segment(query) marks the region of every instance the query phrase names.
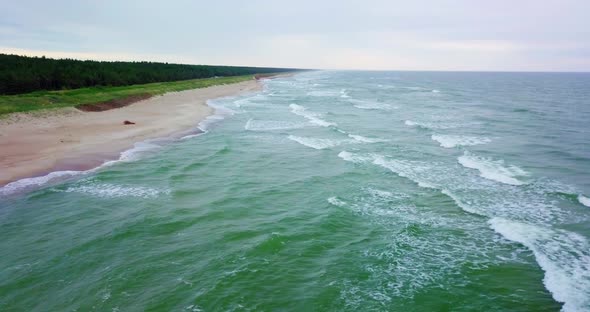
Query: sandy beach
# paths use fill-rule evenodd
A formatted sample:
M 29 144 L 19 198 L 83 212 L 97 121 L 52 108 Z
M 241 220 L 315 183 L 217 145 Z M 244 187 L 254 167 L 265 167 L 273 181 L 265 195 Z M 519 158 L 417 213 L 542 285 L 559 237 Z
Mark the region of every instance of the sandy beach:
M 24 178 L 43 175 L 56 170 L 85 170 L 98 166 L 106 161 L 116 159 L 122 151 L 133 147 L 134 143 L 153 138 L 168 136 L 196 127 L 198 123 L 214 112 L 206 103 L 207 100 L 257 90 L 261 87 L 257 81 L 253 80 L 239 83 L 171 93 L 140 101 L 125 107 L 99 112 L 83 112 L 73 108 L 54 110 L 47 112 L 32 114 L 17 113 L 0 120 L 0 186 Z M 135 125 L 124 125 L 125 120 L 133 121 Z

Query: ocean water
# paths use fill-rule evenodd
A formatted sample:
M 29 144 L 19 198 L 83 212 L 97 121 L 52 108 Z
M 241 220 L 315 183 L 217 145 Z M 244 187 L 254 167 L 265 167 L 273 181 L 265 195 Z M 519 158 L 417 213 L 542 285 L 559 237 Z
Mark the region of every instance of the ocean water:
M 316 71 L 266 81 L 262 92 L 211 101 L 218 113 L 199 125 L 204 133 L 140 143 L 114 162 L 87 172 L 60 172 L 44 177 L 19 181 L 0 189 L 0 311 L 590 311 L 590 74 L 375 72 L 340 72 Z

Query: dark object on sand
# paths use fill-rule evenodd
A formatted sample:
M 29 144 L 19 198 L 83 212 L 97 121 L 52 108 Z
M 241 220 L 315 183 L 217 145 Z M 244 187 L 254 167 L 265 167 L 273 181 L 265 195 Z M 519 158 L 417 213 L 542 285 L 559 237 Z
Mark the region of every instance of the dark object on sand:
M 135 123 L 136 122 L 132 122 L 128 120 L 126 120 L 122 123 L 125 125 L 134 125 Z

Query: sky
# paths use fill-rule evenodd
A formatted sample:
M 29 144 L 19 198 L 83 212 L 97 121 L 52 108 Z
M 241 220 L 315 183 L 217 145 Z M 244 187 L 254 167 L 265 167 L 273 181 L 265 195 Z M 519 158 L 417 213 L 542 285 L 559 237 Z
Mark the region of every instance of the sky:
M 424 1 L 366 0 L 362 1 L 304 0 L 234 0 L 196 1 L 172 0 L 162 1 L 144 0 L 60 1 L 1 0 L 0 21 L 0 53 L 102 60 L 141 60 L 193 64 L 207 64 L 332 69 L 496 71 L 590 71 L 590 0 L 535 0 L 441 0 Z

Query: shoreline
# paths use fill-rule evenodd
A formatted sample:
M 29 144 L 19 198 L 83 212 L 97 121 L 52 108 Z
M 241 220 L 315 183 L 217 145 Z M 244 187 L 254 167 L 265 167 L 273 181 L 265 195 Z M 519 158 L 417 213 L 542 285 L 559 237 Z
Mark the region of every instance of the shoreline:
M 59 109 L 35 114 L 27 113 L 16 113 L 8 119 L 0 121 L 0 178 L 0 189 L 19 180 L 41 178 L 53 172 L 86 171 L 99 167 L 110 161 L 120 159 L 122 153 L 133 148 L 136 143 L 154 139 L 186 135 L 208 117 L 214 113 L 215 109 L 206 104 L 208 100 L 262 90 L 261 82 L 254 80 L 169 93 L 136 102 L 130 105 L 98 112 L 85 112 L 72 108 Z M 126 120 L 136 124 L 124 125 Z

